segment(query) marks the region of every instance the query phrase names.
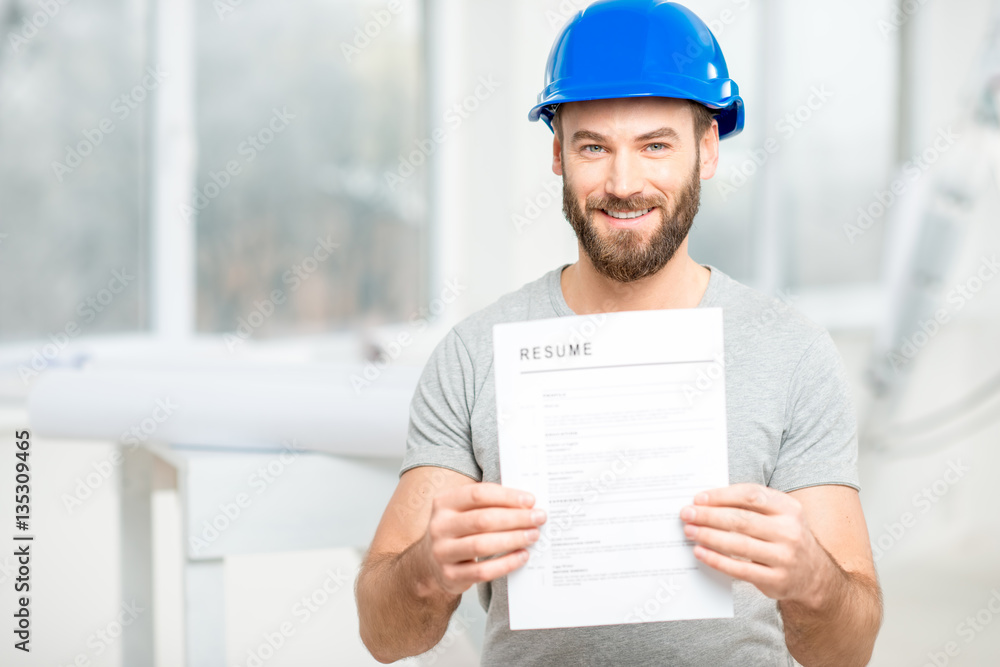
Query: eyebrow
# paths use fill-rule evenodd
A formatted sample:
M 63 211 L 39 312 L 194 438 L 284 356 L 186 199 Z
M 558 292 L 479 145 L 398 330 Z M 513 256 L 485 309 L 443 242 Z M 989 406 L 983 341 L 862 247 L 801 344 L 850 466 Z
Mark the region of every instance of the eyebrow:
M 676 142 L 680 142 L 680 136 L 673 128 L 665 126 L 635 137 L 634 142 L 637 143 L 653 139 L 664 138 L 670 139 Z M 573 134 L 572 143 L 577 143 L 582 140 L 589 140 L 600 143 L 606 143 L 607 139 L 604 135 L 588 130 L 579 130 Z

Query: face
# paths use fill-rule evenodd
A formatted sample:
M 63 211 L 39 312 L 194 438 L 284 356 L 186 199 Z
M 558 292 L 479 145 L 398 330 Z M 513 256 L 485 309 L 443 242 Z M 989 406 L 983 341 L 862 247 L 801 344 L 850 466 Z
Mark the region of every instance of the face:
M 717 124 L 699 141 L 695 141 L 691 109 L 686 101 L 667 98 L 633 98 L 566 103 L 560 110 L 562 144 L 555 140 L 553 171 L 564 178 L 563 211 L 596 271 L 618 282 L 629 283 L 654 274 L 670 261 L 686 238 L 700 204 L 700 180 L 714 175 L 718 152 Z

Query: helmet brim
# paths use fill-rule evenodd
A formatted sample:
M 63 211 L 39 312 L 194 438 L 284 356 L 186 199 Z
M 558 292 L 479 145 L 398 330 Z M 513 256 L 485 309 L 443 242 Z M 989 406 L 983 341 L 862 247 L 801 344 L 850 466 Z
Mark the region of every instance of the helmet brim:
M 737 93 L 724 98 L 717 102 L 710 102 L 694 97 L 690 92 L 678 87 L 665 84 L 640 88 L 634 83 L 622 83 L 619 90 L 608 90 L 606 87 L 599 92 L 585 89 L 566 89 L 540 96 L 545 101 L 535 105 L 529 112 L 528 118 L 531 122 L 542 119 L 551 130 L 552 107 L 558 104 L 579 101 L 607 99 L 651 97 L 667 97 L 692 100 L 712 109 L 720 110 L 715 116 L 719 124 L 719 133 L 720 139 L 736 136 L 743 130 L 745 119 L 744 101 Z

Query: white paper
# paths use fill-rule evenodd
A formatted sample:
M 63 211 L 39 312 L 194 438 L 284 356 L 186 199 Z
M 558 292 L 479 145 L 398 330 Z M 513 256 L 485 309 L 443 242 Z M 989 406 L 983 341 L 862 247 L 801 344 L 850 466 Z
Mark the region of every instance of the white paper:
M 722 311 L 718 307 L 620 312 L 501 324 L 494 326 L 494 351 L 501 476 L 504 486 L 530 491 L 549 516 L 525 566 L 508 575 L 510 627 L 514 630 L 733 617 L 731 579 L 696 560 L 678 513 L 700 491 L 728 485 Z

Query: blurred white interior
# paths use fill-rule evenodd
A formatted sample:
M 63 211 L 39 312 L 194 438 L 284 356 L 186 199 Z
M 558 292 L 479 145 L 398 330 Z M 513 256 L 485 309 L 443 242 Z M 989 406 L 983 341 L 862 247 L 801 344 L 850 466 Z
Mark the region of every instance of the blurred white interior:
M 80 368 L 133 370 L 276 369 L 289 372 L 363 363 L 381 350 L 394 370 L 416 370 L 452 324 L 576 255 L 576 240 L 562 216 L 559 179 L 551 173 L 552 136 L 544 124 L 528 122 L 552 39 L 577 5 L 571 0 L 428 0 L 410 3 L 348 63 L 341 46 L 388 4 L 375 0 L 299 3 L 293 8 L 246 0 L 220 16 L 211 3 L 110 0 L 66 5 L 20 54 L 8 47 L 0 56 L 0 354 L 0 433 L 26 427 L 28 395 L 48 371 Z M 862 498 L 886 600 L 886 616 L 872 666 L 923 665 L 953 640 L 960 650 L 947 665 L 993 665 L 1000 654 L 1000 619 L 969 635 L 958 628 L 1000 594 L 999 448 L 1000 280 L 988 281 L 925 342 L 900 374 L 885 370 L 886 353 L 919 329 L 955 285 L 966 284 L 1000 248 L 1000 130 L 983 108 L 1000 109 L 1000 1 L 903 2 L 914 9 L 896 26 L 893 0 L 794 3 L 789 0 L 688 0 L 715 31 L 747 106 L 747 130 L 723 144 L 719 173 L 702 187 L 702 207 L 691 236 L 691 255 L 765 291 L 781 295 L 831 331 L 850 370 L 861 424 Z M 63 500 L 118 445 L 80 436 L 33 439 L 37 645 L 28 657 L 0 648 L 2 664 L 69 665 L 81 653 L 100 667 L 123 665 L 119 642 L 99 654 L 87 638 L 114 619 L 120 607 L 119 466 L 72 512 Z M 353 548 L 239 555 L 226 559 L 225 643 L 230 664 L 248 665 L 248 655 L 332 569 L 354 574 L 360 558 Z M 166 483 L 154 495 L 156 665 L 182 665 L 180 513 L 176 492 Z M 359 641 L 352 586 L 344 586 L 266 663 L 267 667 L 376 664 Z M 108 113 L 108 102 L 130 90 L 149 62 L 170 62 L 168 79 L 80 166 L 57 183 L 50 164 Z M 299 115 L 192 223 L 174 203 L 237 158 L 242 136 L 257 132 L 284 105 Z M 949 128 L 957 135 L 875 224 L 853 239 L 845 229 Z M 399 189 L 386 192 L 384 174 L 437 127 L 447 138 Z M 445 650 L 411 664 L 475 665 L 482 619 L 476 616 Z M 91 322 L 77 308 L 124 266 L 138 277 Z M 299 288 L 280 279 L 329 235 L 340 245 Z M 719 189 L 770 136 L 781 148 L 733 195 Z M 245 338 L 237 328 L 278 287 L 290 297 Z M 497 83 L 457 127 L 448 123 L 448 109 L 476 92 L 484 80 Z M 780 124 L 822 87 L 830 95 L 791 133 Z M 34 3 L 0 0 L 0 13 L 16 30 Z M 46 351 L 72 321 L 83 331 L 50 356 Z M 9 586 L 11 557 L 0 557 L 0 586 Z M 0 459 L 12 460 L 13 442 L 0 438 Z M 0 497 L 12 497 L 11 475 L 2 474 Z M 948 409 L 934 429 L 920 423 Z M 0 615 L 12 611 L 9 595 L 1 597 Z M 40 353 L 43 370 L 25 373 Z M 981 400 L 964 401 L 992 383 Z M 906 511 L 916 523 L 898 528 Z

